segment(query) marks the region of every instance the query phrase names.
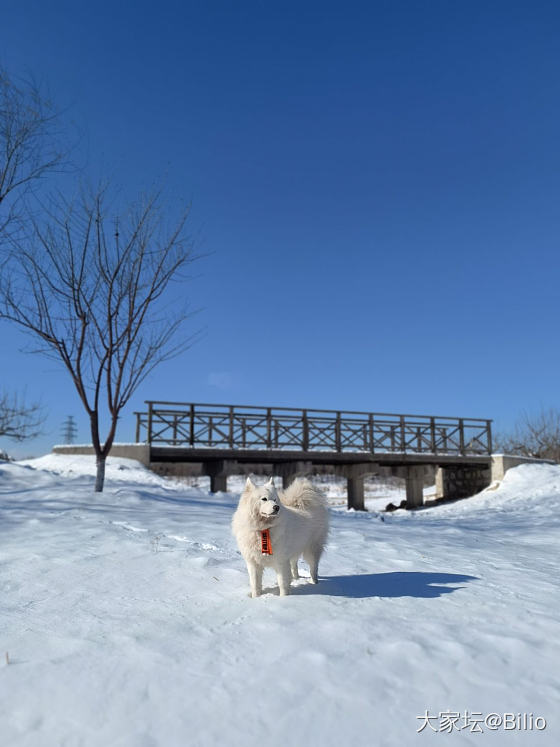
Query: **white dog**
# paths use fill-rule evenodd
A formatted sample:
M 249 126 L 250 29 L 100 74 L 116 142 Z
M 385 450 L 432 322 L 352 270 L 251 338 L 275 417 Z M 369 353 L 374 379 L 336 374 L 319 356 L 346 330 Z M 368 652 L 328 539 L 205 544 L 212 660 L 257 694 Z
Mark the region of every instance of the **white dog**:
M 306 479 L 297 479 L 279 496 L 272 478 L 262 487 L 257 487 L 248 479 L 232 521 L 232 530 L 248 569 L 252 598 L 262 594 L 262 577 L 264 567 L 272 567 L 276 572 L 281 596 L 289 594 L 291 580 L 298 578 L 298 559 L 301 555 L 310 568 L 312 584 L 318 582 L 318 564 L 324 548 L 328 531 L 328 513 L 323 495 Z

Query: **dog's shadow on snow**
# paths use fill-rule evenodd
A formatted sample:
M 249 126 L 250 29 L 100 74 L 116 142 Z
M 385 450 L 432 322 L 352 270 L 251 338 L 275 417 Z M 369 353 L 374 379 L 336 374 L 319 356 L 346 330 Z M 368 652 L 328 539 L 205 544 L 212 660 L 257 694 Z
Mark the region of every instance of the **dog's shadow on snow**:
M 320 577 L 318 584 L 304 584 L 292 585 L 291 593 L 295 595 L 314 594 L 352 598 L 364 598 L 378 597 L 395 598 L 402 597 L 435 598 L 465 587 L 460 585 L 478 578 L 473 576 L 449 573 L 423 572 L 389 572 L 385 573 L 360 574 L 343 576 Z

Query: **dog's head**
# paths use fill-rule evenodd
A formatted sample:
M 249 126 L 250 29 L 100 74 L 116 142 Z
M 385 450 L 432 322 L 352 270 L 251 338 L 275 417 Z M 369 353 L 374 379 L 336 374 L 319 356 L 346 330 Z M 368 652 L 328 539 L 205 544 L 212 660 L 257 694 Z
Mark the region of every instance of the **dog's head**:
M 248 477 L 242 497 L 242 498 L 254 518 L 267 524 L 272 523 L 281 511 L 281 505 L 272 476 L 269 481 L 263 486 L 255 486 L 253 482 Z

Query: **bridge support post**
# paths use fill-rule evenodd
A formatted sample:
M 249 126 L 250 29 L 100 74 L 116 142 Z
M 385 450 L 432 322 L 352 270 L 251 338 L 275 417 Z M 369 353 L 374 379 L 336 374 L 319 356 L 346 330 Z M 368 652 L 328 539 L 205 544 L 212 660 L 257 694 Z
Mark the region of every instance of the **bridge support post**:
M 209 462 L 204 464 L 204 474 L 210 477 L 210 490 L 212 493 L 221 492 L 227 492 L 227 482 L 228 470 L 223 460 L 219 460 L 215 462 Z
M 283 473 L 282 476 L 282 488 L 285 489 L 292 483 L 296 476 L 296 475 L 292 473 L 291 474 Z
M 379 465 L 375 463 L 347 465 L 343 468 L 343 473 L 347 479 L 347 507 L 350 509 L 365 511 L 364 492 L 364 480 L 366 476 L 379 473 Z
M 406 507 L 407 509 L 419 507 L 423 505 L 423 495 L 424 467 L 421 465 L 414 465 L 408 467 L 406 471 Z
M 210 490 L 212 493 L 221 492 L 227 492 L 227 475 L 218 475 L 210 476 Z
M 282 478 L 282 486 L 285 490 L 296 477 L 310 475 L 313 471 L 313 466 L 311 462 L 299 461 L 295 462 L 288 462 L 279 466 L 278 472 Z
M 364 474 L 347 477 L 347 505 L 348 509 L 365 511 L 364 496 Z

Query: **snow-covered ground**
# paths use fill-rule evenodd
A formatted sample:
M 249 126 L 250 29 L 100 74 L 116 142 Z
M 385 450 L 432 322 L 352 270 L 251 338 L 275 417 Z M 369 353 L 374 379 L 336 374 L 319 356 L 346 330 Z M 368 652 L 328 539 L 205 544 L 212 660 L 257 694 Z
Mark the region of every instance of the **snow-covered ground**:
M 288 598 L 277 597 L 274 576 L 265 576 L 265 596 L 250 600 L 246 570 L 228 529 L 238 496 L 231 494 L 215 495 L 155 476 L 133 461 L 109 460 L 105 493 L 92 493 L 93 462 L 87 457 L 49 456 L 28 462 L 0 464 L 0 745 L 8 747 L 113 746 L 118 747 L 263 747 L 398 746 L 452 740 L 454 744 L 553 745 L 560 743 L 560 603 L 559 592 L 560 466 L 525 465 L 509 471 L 500 487 L 467 500 L 418 511 L 383 514 L 347 512 L 340 504 L 331 509 L 332 528 L 318 587 L 301 580 Z M 533 729 L 505 728 L 493 714 L 506 715 L 505 726 L 533 725 Z

